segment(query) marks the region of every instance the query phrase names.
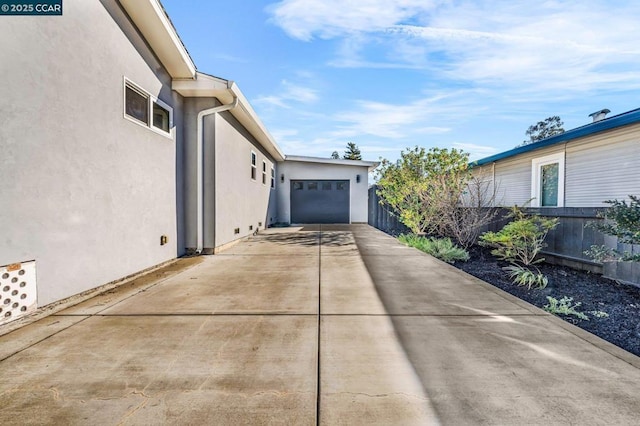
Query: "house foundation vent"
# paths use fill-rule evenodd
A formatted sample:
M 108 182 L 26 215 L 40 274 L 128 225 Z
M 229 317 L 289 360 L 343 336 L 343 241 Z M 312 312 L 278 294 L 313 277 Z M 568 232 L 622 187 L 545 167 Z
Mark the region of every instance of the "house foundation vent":
M 36 270 L 35 261 L 26 262 L 13 264 L 0 267 L 0 325 L 17 319 L 34 311 L 37 307 L 36 276 Z

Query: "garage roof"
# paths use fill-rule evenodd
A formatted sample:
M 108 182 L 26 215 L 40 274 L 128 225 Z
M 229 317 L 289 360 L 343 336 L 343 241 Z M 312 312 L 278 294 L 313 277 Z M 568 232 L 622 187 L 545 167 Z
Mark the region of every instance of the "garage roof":
M 299 156 L 287 155 L 284 161 L 310 162 L 309 163 L 333 164 L 350 166 L 367 167 L 370 172 L 379 165 L 379 162 L 372 161 L 356 160 L 339 159 L 327 158 L 304 156 Z

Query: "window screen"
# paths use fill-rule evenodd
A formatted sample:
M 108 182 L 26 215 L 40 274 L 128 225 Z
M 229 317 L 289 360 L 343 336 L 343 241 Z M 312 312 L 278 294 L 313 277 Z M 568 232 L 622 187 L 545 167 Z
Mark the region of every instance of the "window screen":
M 251 178 L 252 180 L 256 180 L 257 168 L 256 163 L 257 165 L 257 155 L 253 152 L 251 152 Z
M 149 101 L 148 97 L 127 85 L 125 89 L 125 111 L 127 115 L 140 121 L 148 125 L 149 123 Z
M 166 132 L 169 132 L 170 128 L 170 115 L 169 111 L 160 105 L 155 101 L 153 104 L 153 126 L 157 128 Z

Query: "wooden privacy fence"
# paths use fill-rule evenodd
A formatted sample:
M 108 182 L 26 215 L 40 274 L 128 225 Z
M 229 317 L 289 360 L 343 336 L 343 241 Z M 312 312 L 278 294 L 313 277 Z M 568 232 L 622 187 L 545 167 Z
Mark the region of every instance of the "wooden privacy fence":
M 375 185 L 369 187 L 368 200 L 368 224 L 391 235 L 397 235 L 411 232 L 399 219 L 397 214 L 390 210 L 388 206 L 385 206 L 380 203 L 380 198 L 377 193 L 377 186 Z
M 545 241 L 547 246 L 543 252 L 546 262 L 602 274 L 606 277 L 629 283 L 640 284 L 640 262 L 608 262 L 603 265 L 592 260 L 583 253 L 593 245 L 604 245 L 622 250 L 640 250 L 640 246 L 619 245 L 615 237 L 606 236 L 599 232 L 585 226 L 590 221 L 601 220 L 598 216 L 598 212 L 604 212 L 607 208 L 573 207 L 553 208 L 524 208 L 529 213 L 547 217 L 556 217 L 560 219 L 557 227 L 548 234 Z M 376 192 L 377 187 L 374 185 L 369 188 L 369 224 L 391 235 L 411 232 L 408 228 L 398 220 L 398 216 L 387 207 L 380 204 L 380 199 Z M 482 231 L 498 231 L 510 220 L 506 216 L 510 210 L 502 207 L 495 219 L 489 224 L 484 227 Z

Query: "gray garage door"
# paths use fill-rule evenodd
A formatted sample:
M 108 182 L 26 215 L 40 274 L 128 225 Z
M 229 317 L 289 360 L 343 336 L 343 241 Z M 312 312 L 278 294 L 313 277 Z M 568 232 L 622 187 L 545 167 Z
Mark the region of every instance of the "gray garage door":
M 348 180 L 296 180 L 291 182 L 291 223 L 349 223 L 350 216 L 349 205 L 349 195 L 350 189 Z

